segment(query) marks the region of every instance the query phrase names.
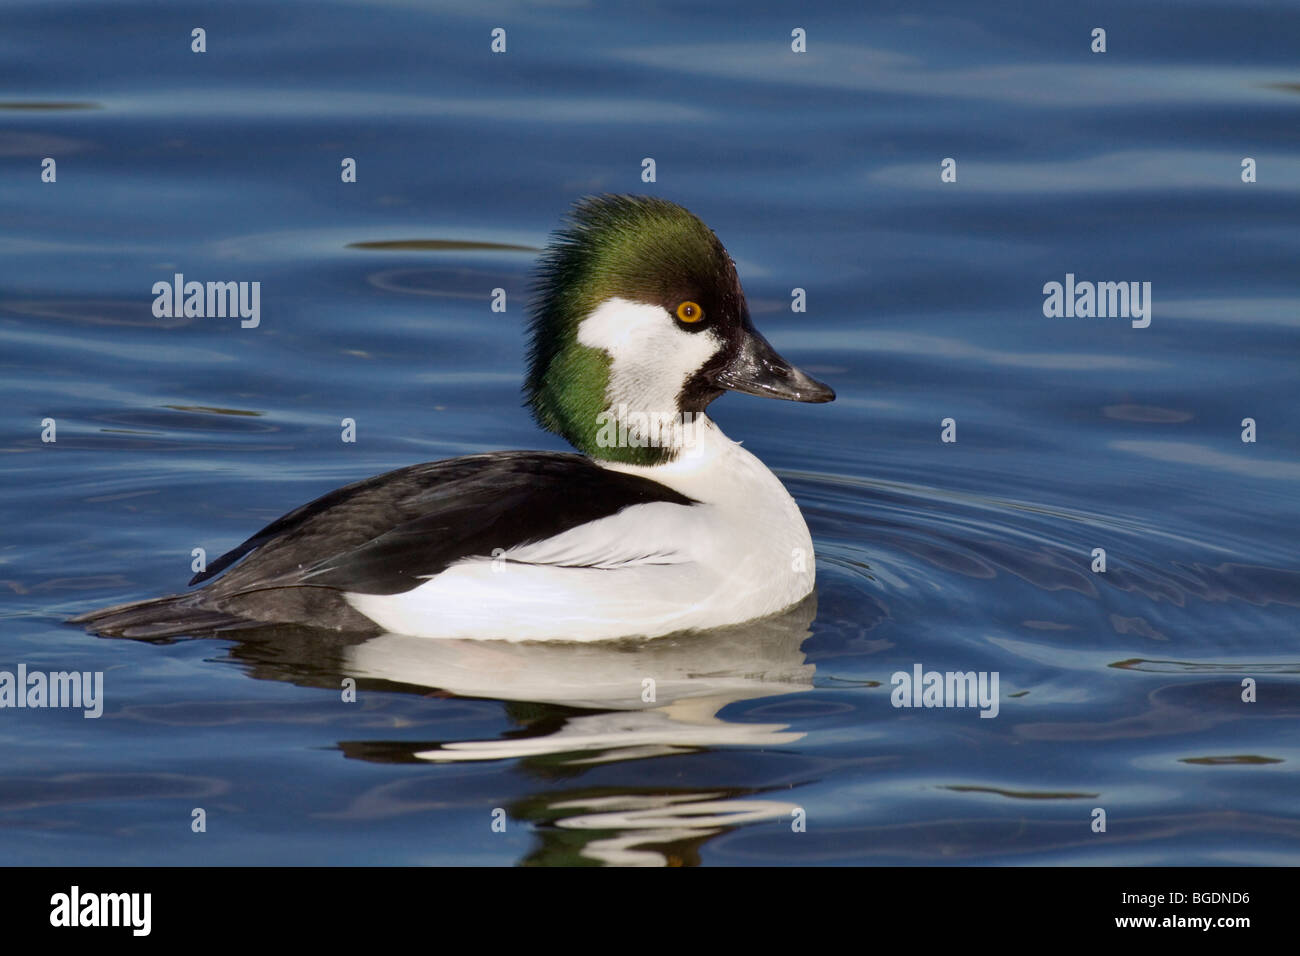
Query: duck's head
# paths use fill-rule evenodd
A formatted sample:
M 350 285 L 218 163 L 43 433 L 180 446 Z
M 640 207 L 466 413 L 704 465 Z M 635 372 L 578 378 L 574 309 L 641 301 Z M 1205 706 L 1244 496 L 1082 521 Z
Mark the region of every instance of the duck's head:
M 657 464 L 672 460 L 690 438 L 690 424 L 726 389 L 801 402 L 830 402 L 835 392 L 785 361 L 753 327 L 734 264 L 716 235 L 690 211 L 670 202 L 645 196 L 604 196 L 581 201 L 542 257 L 532 319 L 527 398 L 540 425 L 563 436 L 578 449 L 597 458 L 636 464 Z

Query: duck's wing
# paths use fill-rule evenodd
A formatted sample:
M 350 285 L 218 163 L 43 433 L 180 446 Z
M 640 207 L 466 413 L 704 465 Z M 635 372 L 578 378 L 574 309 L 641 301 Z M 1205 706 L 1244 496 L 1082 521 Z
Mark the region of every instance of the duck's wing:
M 607 470 L 581 455 L 543 452 L 508 452 L 473 456 L 411 466 L 340 488 L 283 516 L 212 563 L 189 583 L 211 582 L 205 589 L 218 599 L 265 589 L 304 586 L 385 595 L 407 591 L 460 560 L 497 554 L 554 537 L 579 526 L 613 515 L 630 506 L 658 502 L 691 506 L 693 500 L 649 478 Z

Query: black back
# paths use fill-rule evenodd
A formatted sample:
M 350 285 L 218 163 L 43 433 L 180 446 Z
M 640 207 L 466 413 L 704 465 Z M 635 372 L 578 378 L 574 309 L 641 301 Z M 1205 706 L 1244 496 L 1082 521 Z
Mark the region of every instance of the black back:
M 393 594 L 412 589 L 457 561 L 549 538 L 580 525 L 612 515 L 631 505 L 658 502 L 690 505 L 696 502 L 651 479 L 608 470 L 581 455 L 549 452 L 500 452 L 408 466 L 337 489 L 283 516 L 218 559 L 190 581 L 190 585 L 212 581 L 204 590 L 219 598 L 270 588 L 309 586 L 377 594 Z M 247 556 L 247 560 L 216 581 L 212 580 Z

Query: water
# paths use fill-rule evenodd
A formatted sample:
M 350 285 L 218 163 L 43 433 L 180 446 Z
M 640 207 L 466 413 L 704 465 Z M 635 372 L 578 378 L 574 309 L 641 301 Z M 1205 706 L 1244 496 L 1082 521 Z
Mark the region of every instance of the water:
M 1295 3 L 1055 4 L 828 5 L 815 15 L 665 5 L 652 12 L 497 4 L 472 13 L 408 4 L 40 3 L 6 4 L 0 44 L 0 452 L 1 669 L 104 671 L 104 717 L 63 710 L 0 711 L 0 862 L 25 864 L 422 863 L 1293 864 L 1300 861 L 1296 768 L 1300 759 L 1297 358 L 1300 155 Z M 294 630 L 159 644 L 93 638 L 61 622 L 80 610 L 181 590 L 196 546 L 214 556 L 288 509 L 343 483 L 412 462 L 494 449 L 561 447 L 520 409 L 521 321 L 533 256 L 572 199 L 594 191 L 649 192 L 686 204 L 715 228 L 738 262 L 756 323 L 782 352 L 839 391 L 833 406 L 802 406 L 727 395 L 713 415 L 785 478 L 818 544 L 818 601 L 760 626 L 687 639 L 577 647 L 355 640 Z M 262 282 L 262 321 L 153 318 L 151 286 L 173 276 Z M 1152 282 L 1153 320 L 1045 318 L 1042 286 L 1077 279 Z M 891 707 L 892 674 L 924 669 L 999 673 L 999 712 Z M 809 53 L 788 52 L 792 27 L 807 29 Z M 507 28 L 507 54 L 488 53 L 493 26 Z M 189 52 L 192 27 L 206 28 L 208 53 Z M 1108 29 L 1108 53 L 1088 51 L 1096 25 Z M 340 183 L 341 158 L 357 159 L 358 182 Z M 790 312 L 791 288 L 807 289 L 807 313 Z M 39 181 L 43 157 L 57 158 L 57 183 Z M 639 697 L 645 675 L 659 680 L 655 706 Z M 958 160 L 957 183 L 939 182 L 944 157 Z M 1258 182 L 1241 182 L 1241 158 L 1257 160 Z M 342 418 L 356 419 L 357 443 L 339 441 Z M 343 677 L 358 681 L 358 701 L 340 701 Z M 57 443 L 39 440 L 43 418 L 56 419 Z M 488 308 L 496 287 L 507 290 L 508 312 Z M 207 833 L 191 832 L 193 809 L 206 810 Z M 648 155 L 659 181 L 639 180 Z

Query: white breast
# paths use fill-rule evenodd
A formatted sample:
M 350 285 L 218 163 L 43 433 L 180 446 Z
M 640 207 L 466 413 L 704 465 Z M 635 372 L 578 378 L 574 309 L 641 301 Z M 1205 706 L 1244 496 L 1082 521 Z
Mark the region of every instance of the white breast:
M 638 635 L 652 638 L 680 630 L 716 628 L 765 616 L 794 605 L 814 589 L 814 558 L 810 536 L 799 509 L 780 482 L 757 458 L 726 437 L 711 420 L 700 417 L 694 442 L 671 463 L 655 466 L 607 464 L 609 469 L 646 476 L 700 502 L 690 506 L 659 502 L 635 506 L 544 541 L 511 549 L 497 557 L 462 561 L 406 593 L 390 595 L 347 594 L 350 604 L 387 630 L 420 637 L 588 641 Z

